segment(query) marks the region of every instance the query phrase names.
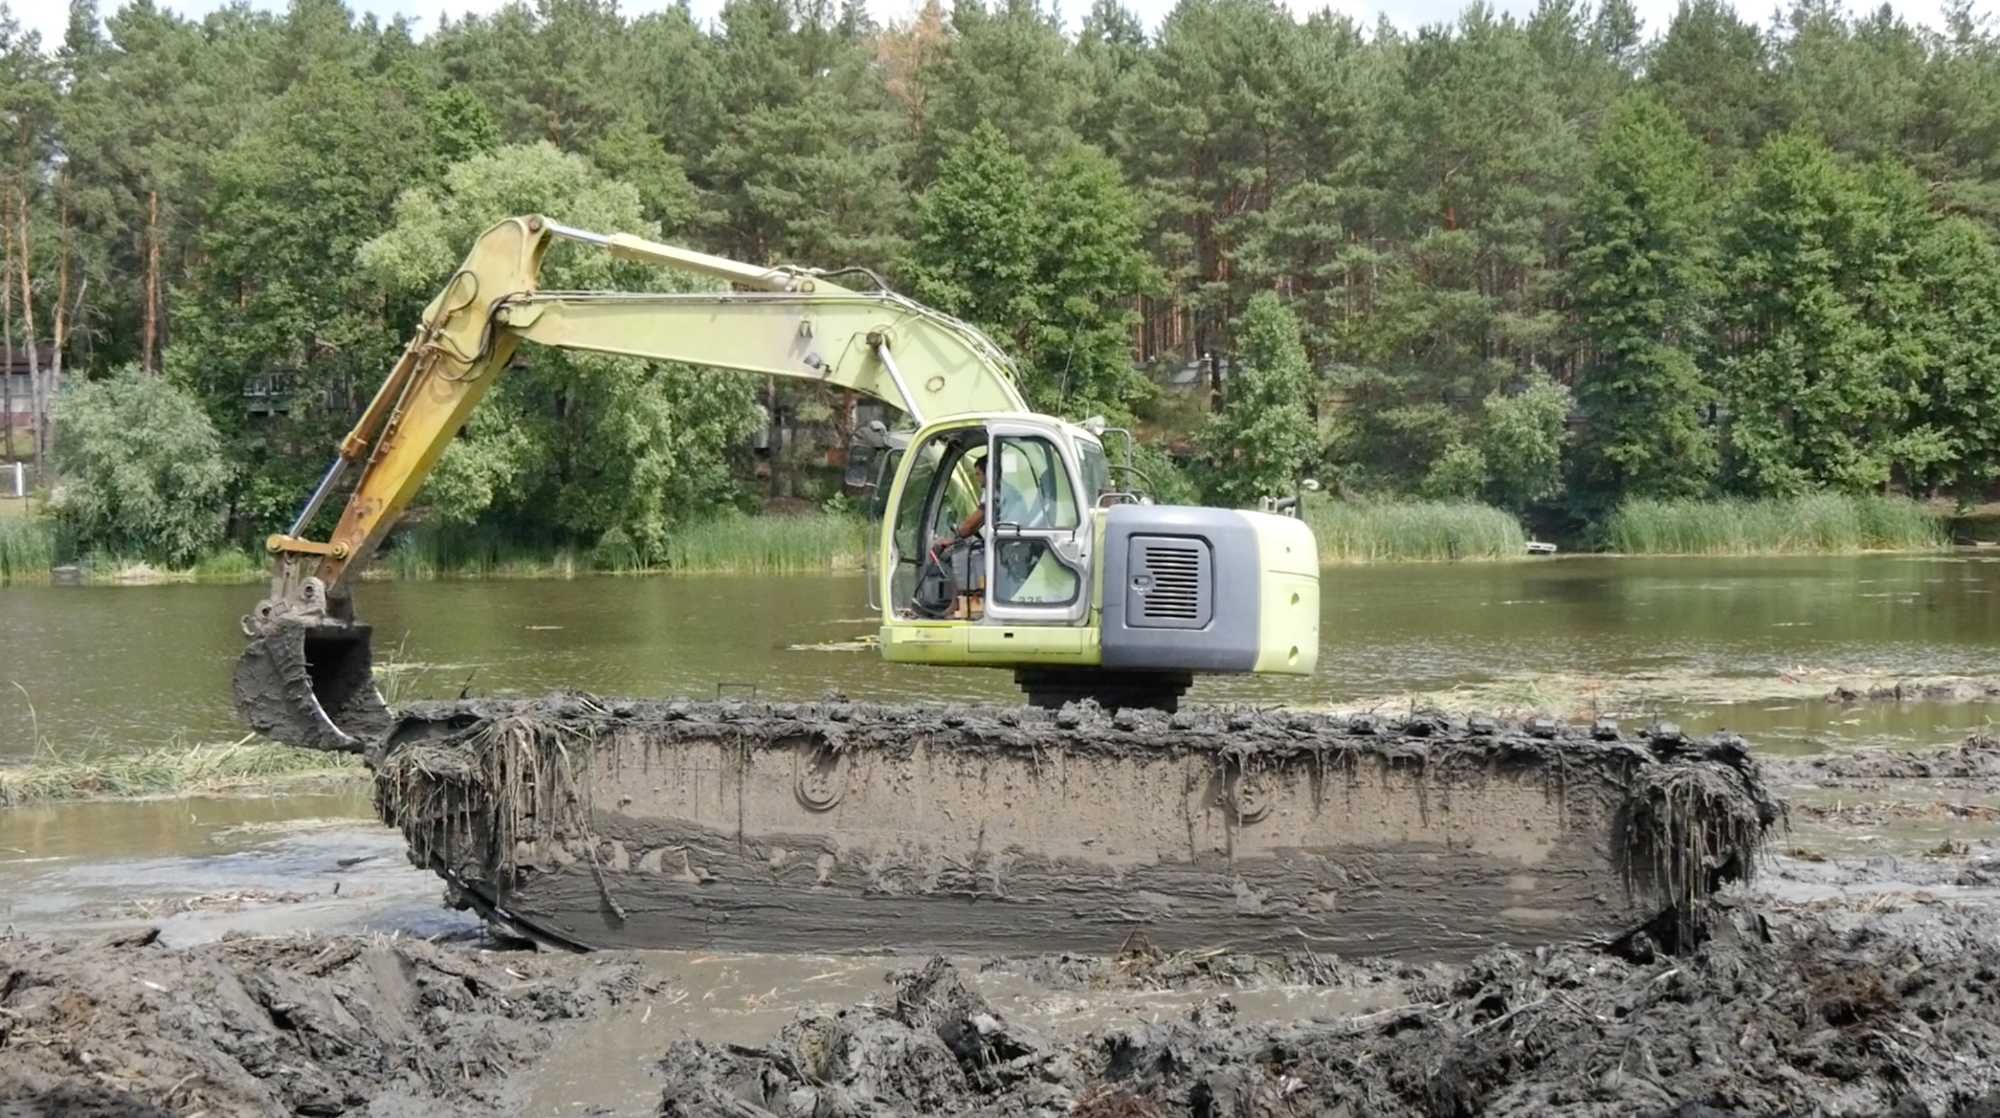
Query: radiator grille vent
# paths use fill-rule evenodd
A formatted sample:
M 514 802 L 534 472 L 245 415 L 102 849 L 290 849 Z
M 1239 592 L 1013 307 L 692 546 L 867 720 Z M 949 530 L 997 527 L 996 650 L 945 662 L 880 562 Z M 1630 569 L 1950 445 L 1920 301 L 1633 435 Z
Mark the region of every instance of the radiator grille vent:
M 1128 624 L 1140 627 L 1200 629 L 1209 623 L 1212 597 L 1211 549 L 1205 540 L 1184 537 L 1136 536 L 1131 539 L 1130 565 L 1132 578 L 1127 600 Z
M 1198 620 L 1200 614 L 1202 582 L 1201 578 L 1202 556 L 1197 546 L 1150 545 L 1145 550 L 1145 561 L 1154 581 L 1145 596 L 1147 616 L 1158 619 Z

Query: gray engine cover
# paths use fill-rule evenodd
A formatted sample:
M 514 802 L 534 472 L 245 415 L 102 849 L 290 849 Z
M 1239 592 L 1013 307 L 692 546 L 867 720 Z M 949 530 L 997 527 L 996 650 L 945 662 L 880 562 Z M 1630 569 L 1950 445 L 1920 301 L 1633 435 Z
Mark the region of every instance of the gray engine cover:
M 1259 651 L 1259 555 L 1255 531 L 1245 517 L 1231 511 L 1207 508 L 1126 504 L 1106 510 L 1101 647 L 1102 665 L 1109 668 L 1251 671 Z

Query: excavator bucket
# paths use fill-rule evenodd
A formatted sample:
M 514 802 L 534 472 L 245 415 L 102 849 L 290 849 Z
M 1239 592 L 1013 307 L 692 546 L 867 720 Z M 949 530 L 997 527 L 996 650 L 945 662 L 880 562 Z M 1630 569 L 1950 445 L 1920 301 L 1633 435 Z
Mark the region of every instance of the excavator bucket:
M 387 732 L 394 719 L 373 681 L 370 626 L 350 622 L 271 619 L 256 628 L 235 670 L 232 689 L 238 716 L 255 731 L 286 744 L 329 751 L 360 752 Z

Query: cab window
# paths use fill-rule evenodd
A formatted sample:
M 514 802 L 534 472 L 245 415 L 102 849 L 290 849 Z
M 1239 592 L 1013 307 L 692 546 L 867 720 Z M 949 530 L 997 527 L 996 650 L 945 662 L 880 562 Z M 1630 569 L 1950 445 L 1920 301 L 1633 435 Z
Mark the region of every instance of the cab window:
M 936 478 L 946 444 L 940 440 L 933 440 L 914 451 L 909 475 L 896 508 L 895 545 L 901 559 L 906 562 L 922 554 L 928 543 L 924 530 L 929 496 Z
M 1022 606 L 1059 606 L 1076 602 L 1082 586 L 1081 573 L 1064 560 L 1054 545 L 1080 526 L 1080 515 L 1076 495 L 1062 458 L 1053 443 L 1040 437 L 1006 436 L 995 441 L 1000 470 L 992 480 L 997 515 L 994 520 L 993 587 L 998 603 Z
M 1108 461 L 1102 446 L 1098 444 L 1077 440 L 1076 445 L 1078 449 L 1085 503 L 1094 508 L 1105 494 L 1112 491 Z
M 1060 456 L 1053 445 L 1043 438 L 1010 438 L 1000 439 L 1001 474 L 996 480 L 998 514 L 995 522 L 1029 530 L 1066 530 L 1076 528 L 1079 522 L 1078 507 Z

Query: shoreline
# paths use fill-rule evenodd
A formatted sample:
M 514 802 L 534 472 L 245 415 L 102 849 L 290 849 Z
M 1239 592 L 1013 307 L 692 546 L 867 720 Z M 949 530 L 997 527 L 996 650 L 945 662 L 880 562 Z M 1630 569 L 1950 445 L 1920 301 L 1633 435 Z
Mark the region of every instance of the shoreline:
M 1321 569 L 1385 565 L 1547 561 L 1555 557 L 1757 559 L 1943 554 L 2000 547 L 1959 530 L 1999 520 L 1990 506 L 1958 511 L 1906 498 L 1817 494 L 1799 498 L 1755 500 L 1728 498 L 1688 502 L 1629 502 L 1603 520 L 1554 542 L 1561 550 L 1540 556 L 1526 551 L 1532 537 L 1517 514 L 1480 503 L 1418 500 L 1340 501 L 1317 496 L 1307 502 L 1302 517 L 1317 533 Z M 674 575 L 854 572 L 865 568 L 873 531 L 861 518 L 834 513 L 764 514 L 682 524 L 658 553 L 643 557 L 626 544 L 559 544 L 508 541 L 478 529 L 450 530 L 418 526 L 375 559 L 357 576 L 364 580 L 570 579 L 593 574 Z M 182 567 L 161 566 L 139 558 L 95 553 L 68 564 L 56 564 L 55 523 L 41 516 L 15 516 L 9 520 L 37 526 L 27 534 L 47 538 L 9 562 L 0 548 L 0 585 L 79 582 L 86 585 L 247 584 L 266 578 L 266 560 L 255 550 L 227 544 Z M 1614 546 L 1620 541 L 1656 544 L 1636 549 Z
M 2000 556 L 2000 545 L 1950 544 L 1941 547 L 1755 551 L 1719 553 L 1666 552 L 1570 551 L 1546 555 L 1475 555 L 1457 558 L 1322 558 L 1319 566 L 1322 571 L 1399 566 L 1432 568 L 1457 565 L 1544 564 L 1599 560 L 1632 561 L 1660 560 L 1759 561 L 1974 555 Z M 835 558 L 819 567 L 759 567 L 754 565 L 658 566 L 600 570 L 555 559 L 497 570 L 443 570 L 417 575 L 398 573 L 383 566 L 373 566 L 356 576 L 359 582 L 508 582 L 569 581 L 598 578 L 753 577 L 816 575 L 852 575 L 865 573 L 865 560 L 859 555 Z M 161 569 L 142 562 L 98 573 L 78 566 L 59 567 L 44 575 L 0 577 L 0 589 L 18 586 L 158 587 L 168 585 L 252 585 L 268 579 L 268 572 L 260 568 L 239 573 L 205 574 L 193 568 Z

